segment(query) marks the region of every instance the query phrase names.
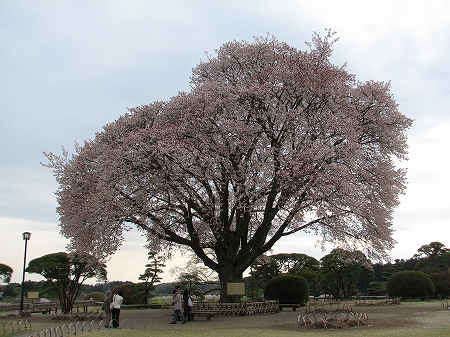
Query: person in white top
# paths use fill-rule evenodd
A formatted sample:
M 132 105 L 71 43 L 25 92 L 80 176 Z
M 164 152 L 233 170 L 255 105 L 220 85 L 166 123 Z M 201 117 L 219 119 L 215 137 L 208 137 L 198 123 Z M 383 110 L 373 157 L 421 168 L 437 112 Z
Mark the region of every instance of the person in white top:
M 120 310 L 123 300 L 123 289 L 119 289 L 118 293 L 113 296 L 112 300 L 113 304 L 113 308 L 111 311 L 112 320 L 112 324 L 113 328 L 118 328 L 119 326 L 119 322 Z

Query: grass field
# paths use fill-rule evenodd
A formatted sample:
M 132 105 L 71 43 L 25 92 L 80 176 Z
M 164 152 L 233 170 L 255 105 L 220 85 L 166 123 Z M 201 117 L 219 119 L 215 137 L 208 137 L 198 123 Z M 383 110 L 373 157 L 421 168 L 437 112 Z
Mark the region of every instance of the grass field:
M 367 326 L 347 327 L 340 329 L 317 329 L 296 326 L 298 315 L 303 315 L 304 311 L 294 312 L 284 312 L 276 314 L 239 317 L 214 317 L 210 322 L 203 319 L 196 320 L 185 325 L 168 325 L 172 310 L 132 310 L 123 312 L 125 321 L 135 318 L 135 323 L 131 330 L 130 325 L 123 324 L 123 329 L 106 329 L 98 330 L 93 328 L 91 332 L 78 332 L 77 335 L 85 335 L 91 337 L 104 337 L 108 336 L 123 337 L 161 337 L 165 336 L 200 337 L 212 336 L 235 337 L 248 337 L 252 336 L 267 337 L 313 336 L 328 337 L 351 337 L 355 336 L 374 337 L 388 336 L 399 337 L 413 336 L 418 337 L 445 337 L 450 336 L 450 310 L 444 309 L 439 301 L 432 302 L 405 302 L 395 306 L 371 306 L 354 308 L 354 310 L 367 312 L 368 317 Z M 32 330 L 10 331 L 13 320 L 0 318 L 0 336 L 12 337 L 17 336 L 24 337 L 33 336 L 36 332 L 40 332 L 54 322 L 49 321 L 48 315 L 40 315 L 32 318 Z M 9 322 L 8 332 L 1 330 Z M 152 325 L 151 321 L 158 322 Z M 43 316 L 47 316 L 45 322 Z
M 123 337 L 164 337 L 169 336 L 192 337 L 207 337 L 211 336 L 232 337 L 282 337 L 301 336 L 342 337 L 362 336 L 367 337 L 380 337 L 384 336 L 395 337 L 446 337 L 450 336 L 450 323 L 445 325 L 432 327 L 428 326 L 405 328 L 406 327 L 384 329 L 358 328 L 354 328 L 342 330 L 307 330 L 299 329 L 298 331 L 274 330 L 252 328 L 244 329 L 240 329 L 227 328 L 208 330 L 204 329 L 200 330 L 174 330 L 138 331 L 122 330 L 93 332 L 88 335 L 91 337 L 104 337 L 108 336 Z

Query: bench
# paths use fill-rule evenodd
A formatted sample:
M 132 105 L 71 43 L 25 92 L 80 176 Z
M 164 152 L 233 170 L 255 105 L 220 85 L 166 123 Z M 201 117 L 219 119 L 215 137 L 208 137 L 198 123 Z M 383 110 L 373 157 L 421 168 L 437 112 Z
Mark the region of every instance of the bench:
M 283 311 L 283 308 L 292 308 L 292 311 L 296 311 L 297 308 L 301 306 L 298 304 L 279 304 L 279 310 L 282 311 Z
M 207 321 L 210 321 L 211 319 L 211 317 L 215 316 L 218 314 L 214 311 L 191 311 L 190 314 L 190 320 L 192 320 L 193 321 L 195 316 L 197 315 L 200 316 L 205 316 Z

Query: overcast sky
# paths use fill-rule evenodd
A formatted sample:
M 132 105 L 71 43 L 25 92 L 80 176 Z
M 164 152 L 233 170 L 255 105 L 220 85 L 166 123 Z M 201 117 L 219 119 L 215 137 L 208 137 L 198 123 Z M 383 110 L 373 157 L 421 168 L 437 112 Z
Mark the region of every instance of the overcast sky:
M 415 121 L 409 133 L 408 189 L 394 215 L 394 237 L 398 242 L 391 252 L 392 258 L 411 258 L 420 246 L 437 240 L 450 248 L 449 161 L 447 151 L 450 140 L 450 1 L 421 1 L 342 1 L 294 1 L 272 0 L 209 1 L 205 0 L 166 1 L 81 1 L 1 0 L 0 7 L 0 261 L 14 269 L 12 282 L 21 282 L 24 248 L 21 232 L 33 232 L 28 245 L 27 262 L 42 255 L 65 250 L 67 242 L 59 233 L 57 207 L 54 193 L 58 187 L 51 170 L 39 164 L 46 161 L 42 151 L 61 153 L 62 145 L 73 153 L 74 143 L 94 138 L 104 125 L 115 120 L 129 108 L 161 100 L 167 100 L 181 91 L 189 91 L 190 72 L 201 60 L 206 61 L 205 54 L 232 40 L 252 41 L 254 36 L 272 35 L 294 47 L 304 50 L 314 31 L 325 33 L 325 28 L 331 28 L 339 38 L 332 60 L 337 66 L 347 62 L 347 69 L 360 80 L 391 81 L 392 91 L 401 112 Z M 135 281 L 144 270 L 147 258 L 143 237 L 136 231 L 126 234 L 127 241 L 108 263 L 108 280 Z M 305 253 L 319 259 L 329 252 L 314 246 L 316 238 L 299 233 L 277 242 L 272 253 L 290 252 Z M 181 257 L 169 263 L 163 276 L 164 281 L 171 280 L 169 268 L 186 261 Z M 39 280 L 39 276 L 27 275 L 26 279 Z

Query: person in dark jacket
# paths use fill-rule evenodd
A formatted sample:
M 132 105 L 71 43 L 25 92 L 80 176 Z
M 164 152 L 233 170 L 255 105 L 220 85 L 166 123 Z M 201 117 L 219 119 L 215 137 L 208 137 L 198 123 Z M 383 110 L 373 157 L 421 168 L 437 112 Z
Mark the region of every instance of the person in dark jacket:
M 104 299 L 103 308 L 105 312 L 106 316 L 105 321 L 105 327 L 109 327 L 109 325 L 111 321 L 111 310 L 110 305 L 112 300 L 111 297 L 111 291 L 109 290 L 107 290 L 106 295 Z
M 189 321 L 190 321 L 190 314 L 192 307 L 192 301 L 189 290 L 186 288 L 183 292 L 183 302 L 184 318 Z

